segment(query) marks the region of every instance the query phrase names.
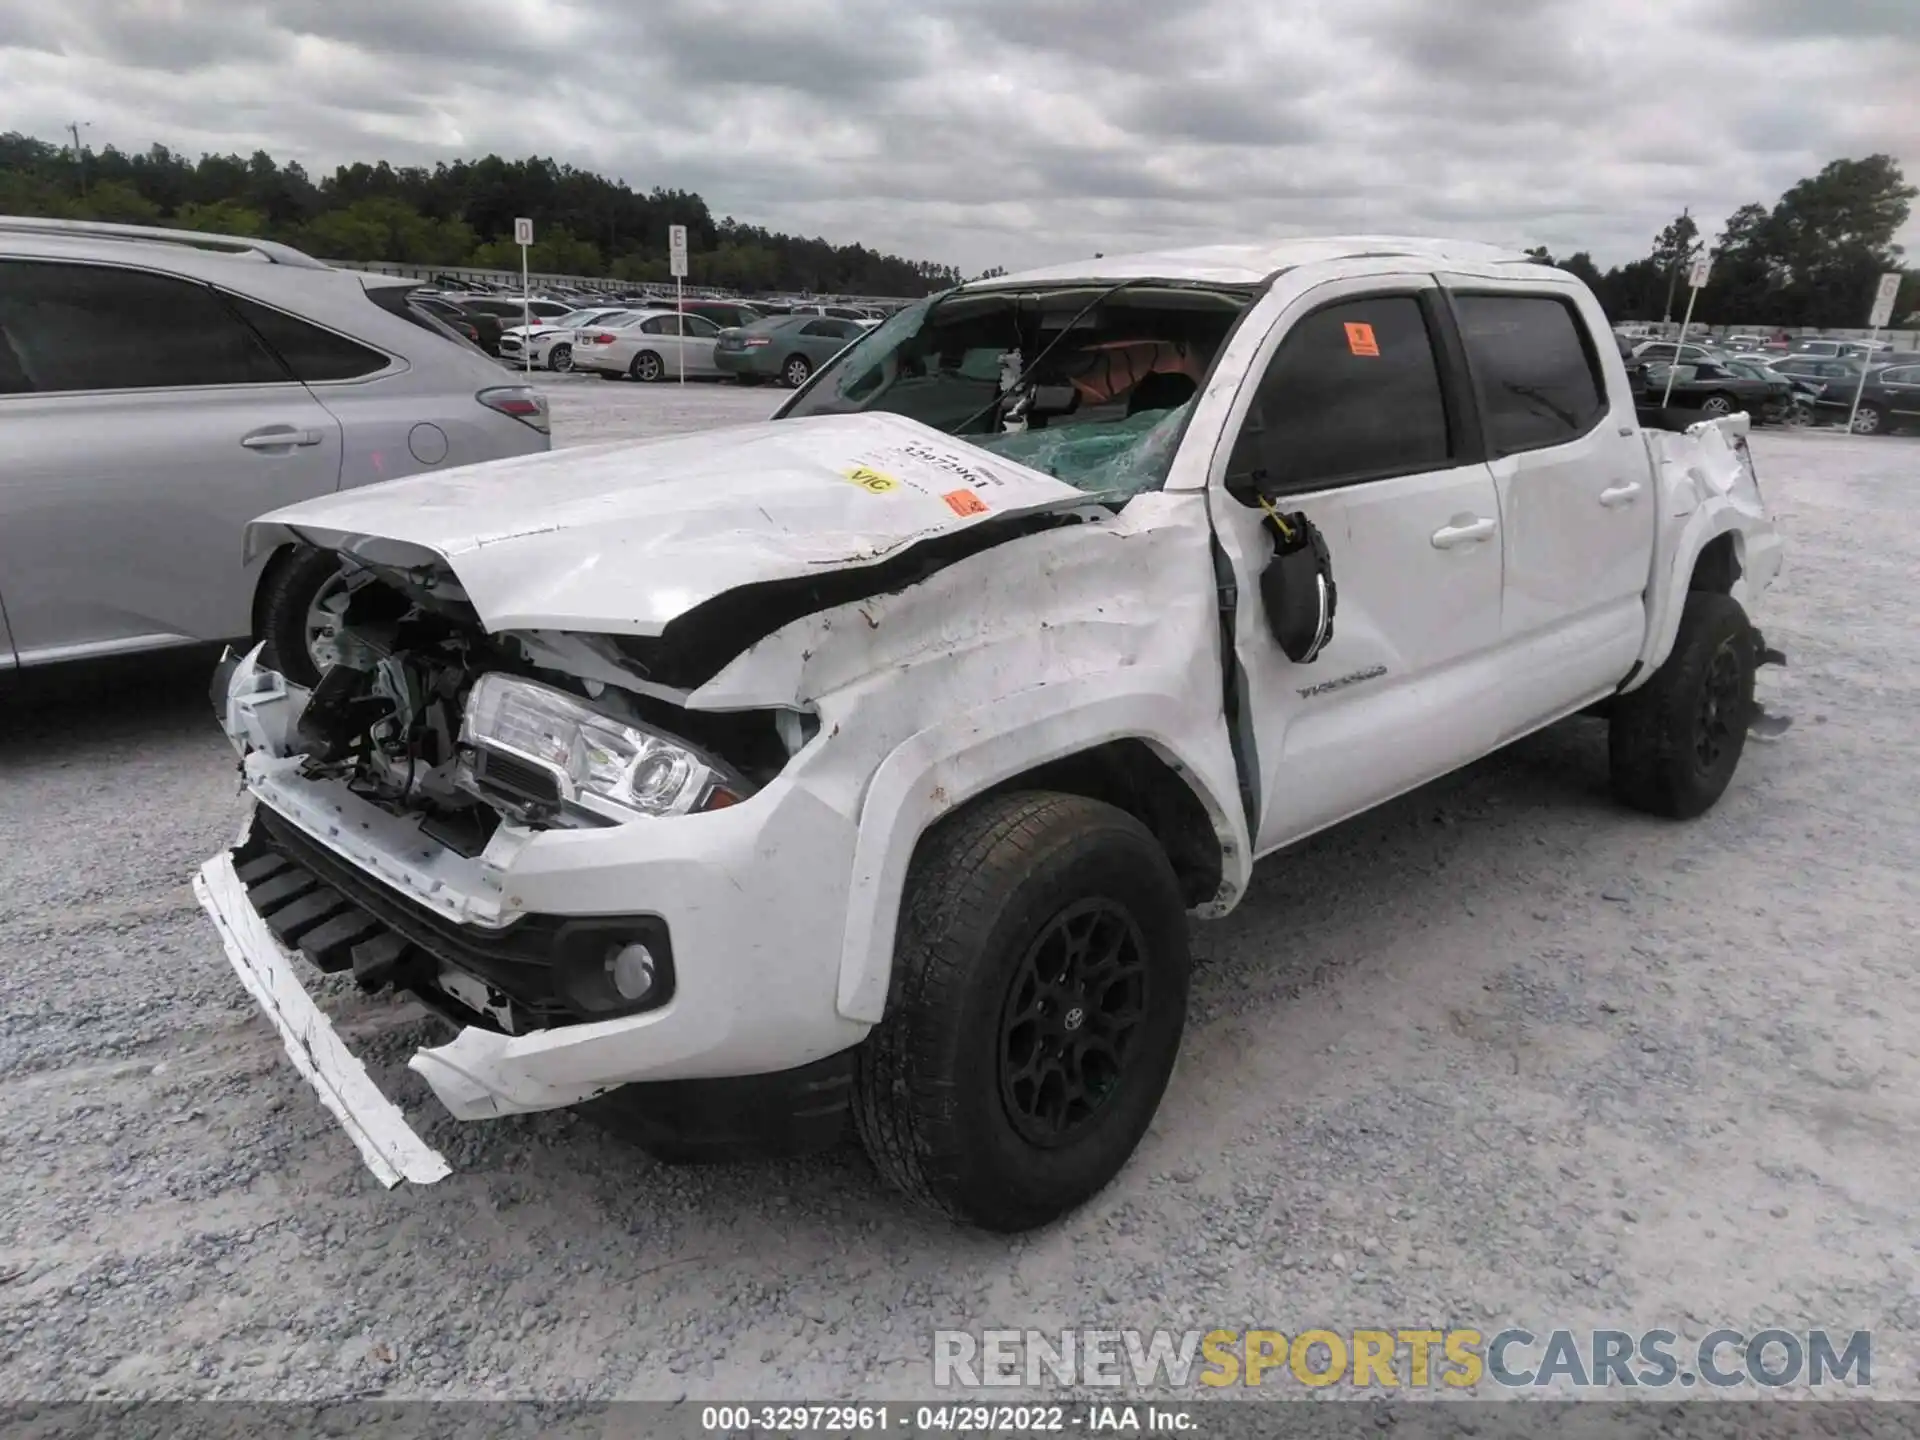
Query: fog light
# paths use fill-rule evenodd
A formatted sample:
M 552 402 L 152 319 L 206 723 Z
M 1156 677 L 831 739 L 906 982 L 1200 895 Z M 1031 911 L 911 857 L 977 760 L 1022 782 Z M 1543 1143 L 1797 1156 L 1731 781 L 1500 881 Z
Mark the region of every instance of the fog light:
M 610 953 L 606 962 L 606 969 L 614 989 L 623 1000 L 636 1001 L 644 997 L 654 986 L 656 975 L 654 957 L 645 944 L 629 943 Z

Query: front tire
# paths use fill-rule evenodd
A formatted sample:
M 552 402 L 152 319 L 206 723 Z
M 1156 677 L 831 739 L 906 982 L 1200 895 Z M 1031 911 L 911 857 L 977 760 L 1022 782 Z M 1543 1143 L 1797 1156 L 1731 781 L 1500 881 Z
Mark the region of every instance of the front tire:
M 1170 1077 L 1184 1023 L 1189 960 L 1184 906 L 1176 877 L 1159 843 L 1139 821 L 1110 805 L 1071 795 L 1027 791 L 984 800 L 939 824 L 923 839 L 907 875 L 886 1014 L 855 1055 L 854 1123 L 875 1166 L 900 1191 L 963 1222 L 1006 1233 L 1042 1226 L 1097 1194 L 1125 1164 L 1151 1121 Z
M 1756 657 L 1753 630 L 1740 604 L 1724 593 L 1689 592 L 1672 652 L 1644 686 L 1617 698 L 1610 722 L 1610 766 L 1613 791 L 1622 803 L 1651 814 L 1676 819 L 1692 819 L 1712 807 L 1726 790 L 1740 761 L 1753 708 Z
M 555 373 L 569 372 L 572 368 L 572 350 L 570 345 L 561 344 L 553 346 L 548 355 L 548 368 Z
M 337 660 L 338 615 L 329 609 L 326 602 L 337 594 L 342 583 L 340 557 L 334 553 L 303 546 L 275 569 L 260 597 L 260 639 L 265 642 L 262 661 L 292 682 L 309 688 L 316 684 L 322 672 Z

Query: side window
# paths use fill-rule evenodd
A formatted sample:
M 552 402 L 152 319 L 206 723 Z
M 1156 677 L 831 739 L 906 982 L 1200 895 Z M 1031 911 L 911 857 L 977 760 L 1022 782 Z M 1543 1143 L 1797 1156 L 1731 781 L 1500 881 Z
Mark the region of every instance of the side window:
M 684 319 L 685 332 L 688 336 L 710 338 L 718 335 L 720 327 L 711 320 L 703 316 L 690 314 Z
M 311 383 L 357 379 L 384 370 L 390 362 L 385 354 L 244 297 L 229 295 L 228 300 L 300 381 Z
M 1228 486 L 1237 497 L 1250 503 L 1255 493 L 1295 493 L 1363 480 L 1444 468 L 1453 454 L 1438 364 L 1423 310 L 1415 298 L 1403 295 L 1371 297 L 1336 303 L 1306 316 L 1287 333 L 1262 378 L 1229 463 Z
M 288 382 L 290 376 L 216 292 L 204 285 L 168 276 L 91 264 L 0 261 L 0 389 L 25 392 L 195 387 Z
M 1607 404 L 1591 347 L 1576 313 L 1563 299 L 1547 296 L 1464 294 L 1454 298 L 1470 367 L 1478 383 L 1490 442 L 1497 453 L 1510 454 L 1565 443 L 1589 431 L 1606 412 Z
M 840 333 L 837 322 L 823 319 L 816 319 L 806 324 L 801 333 L 807 336 L 819 337 L 838 338 Z
M 658 335 L 677 333 L 673 326 L 673 317 L 667 316 L 655 316 L 645 321 L 640 328 L 643 333 Z

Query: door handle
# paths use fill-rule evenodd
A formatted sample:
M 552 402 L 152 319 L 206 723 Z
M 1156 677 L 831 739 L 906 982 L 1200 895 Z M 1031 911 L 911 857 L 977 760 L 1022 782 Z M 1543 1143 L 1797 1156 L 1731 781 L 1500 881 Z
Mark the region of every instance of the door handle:
M 242 437 L 239 443 L 245 448 L 260 450 L 315 446 L 321 443 L 322 437 L 319 431 L 310 429 L 295 429 L 291 427 L 275 427 L 252 432 Z
M 1629 481 L 1602 491 L 1599 497 L 1599 503 L 1606 508 L 1615 508 L 1633 503 L 1643 488 L 1638 481 Z
M 1432 534 L 1431 543 L 1436 549 L 1449 549 L 1483 540 L 1493 535 L 1497 527 L 1493 519 L 1482 517 L 1468 523 L 1445 526 Z

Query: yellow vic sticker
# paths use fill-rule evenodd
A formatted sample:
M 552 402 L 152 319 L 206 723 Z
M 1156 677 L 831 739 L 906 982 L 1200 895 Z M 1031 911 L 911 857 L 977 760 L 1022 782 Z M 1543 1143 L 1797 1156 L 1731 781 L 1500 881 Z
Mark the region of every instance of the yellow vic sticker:
M 886 494 L 898 488 L 900 482 L 885 473 L 861 465 L 845 473 L 846 477 L 853 483 L 872 494 Z

